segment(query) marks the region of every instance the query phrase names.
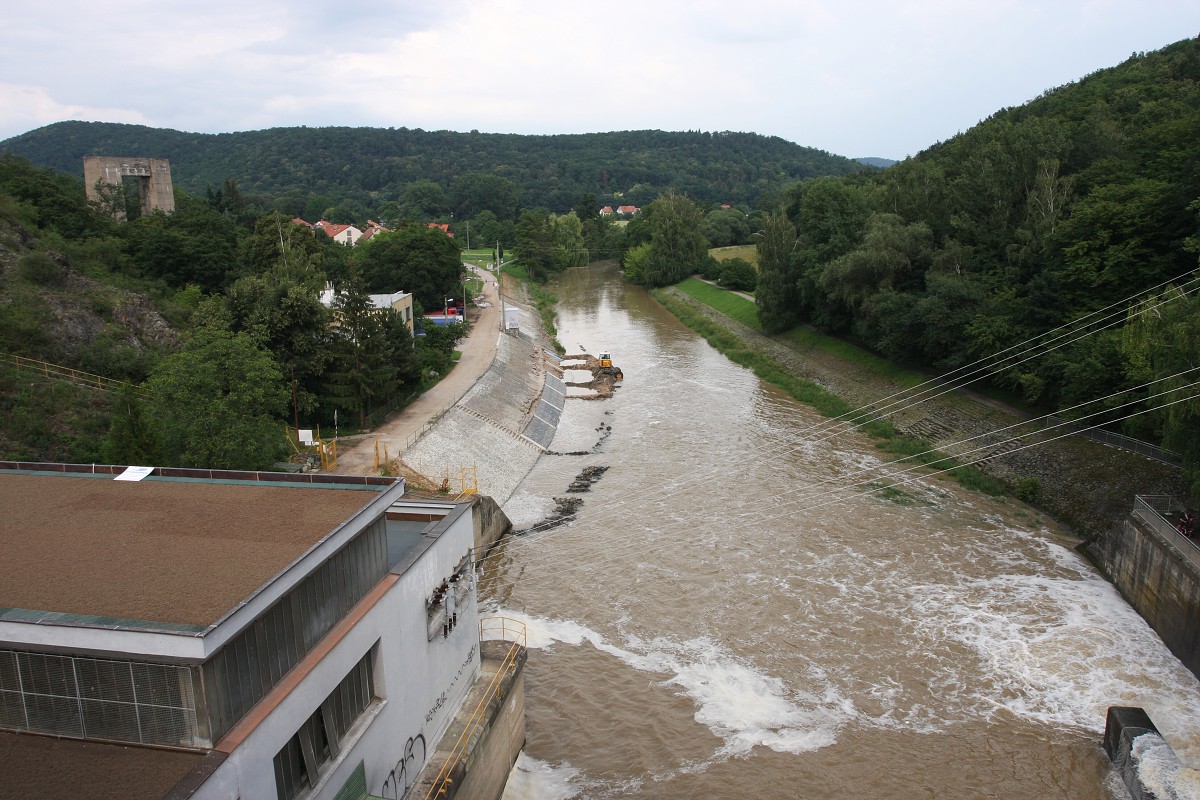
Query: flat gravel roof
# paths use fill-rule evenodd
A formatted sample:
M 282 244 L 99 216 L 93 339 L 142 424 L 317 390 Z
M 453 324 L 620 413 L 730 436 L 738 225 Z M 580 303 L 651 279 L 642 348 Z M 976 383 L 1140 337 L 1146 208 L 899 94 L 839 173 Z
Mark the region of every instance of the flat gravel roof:
M 204 758 L 204 753 L 187 752 L 4 732 L 0 732 L 0 763 L 5 763 L 4 776 L 0 783 L 0 799 L 74 800 L 85 797 L 97 800 L 158 800 Z
M 136 482 L 68 475 L 0 474 L 0 607 L 203 626 L 214 623 L 326 535 L 379 495 L 377 490 L 254 485 L 250 483 L 182 482 L 147 480 Z

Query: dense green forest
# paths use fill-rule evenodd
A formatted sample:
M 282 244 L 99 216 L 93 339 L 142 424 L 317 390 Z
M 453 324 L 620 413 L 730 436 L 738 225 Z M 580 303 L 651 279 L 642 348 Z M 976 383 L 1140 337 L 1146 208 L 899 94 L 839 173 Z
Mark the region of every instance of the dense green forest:
M 85 201 L 82 181 L 6 154 L 0 157 L 0 305 L 0 458 L 230 468 L 265 468 L 288 455 L 283 426 L 329 428 L 340 410 L 343 430 L 367 424 L 371 416 L 399 406 L 451 369 L 453 345 L 464 333 L 462 325 L 433 326 L 415 339 L 397 312 L 372 310 L 368 294 L 412 291 L 418 308 L 440 306 L 444 296 L 462 296 L 462 262 L 459 244 L 440 230 L 414 225 L 381 234 L 353 249 L 278 212 L 253 215 L 231 209 L 228 193 L 200 199 L 177 191 L 175 213 L 136 217 L 124 225 Z M 23 358 L 74 369 L 124 384 L 108 394 L 39 376 L 40 367 Z M 339 290 L 329 309 L 317 299 L 328 281 Z
M 489 208 L 503 221 L 515 222 L 520 209 L 541 207 L 558 214 L 570 211 L 584 194 L 594 195 L 600 205 L 644 205 L 669 188 L 708 205 L 729 204 L 750 207 L 775 203 L 789 184 L 819 175 L 843 175 L 866 169 L 862 163 L 779 139 L 751 133 L 643 131 L 545 136 L 367 128 L 285 128 L 224 134 L 200 134 L 113 123 L 59 122 L 1 142 L 0 150 L 23 156 L 37 165 L 82 177 L 82 157 L 89 155 L 139 156 L 170 159 L 174 184 L 198 196 L 233 179 L 249 201 L 314 221 L 319 218 L 361 224 L 369 217 L 391 221 L 403 218 L 474 218 L 482 209 L 479 193 L 497 194 L 497 183 L 508 189 L 508 196 Z
M 965 133 L 879 173 L 810 180 L 793 187 L 783 208 L 768 216 L 758 248 L 761 274 L 756 298 L 763 326 L 777 332 L 802 323 L 854 339 L 889 358 L 943 373 L 992 356 L 989 381 L 1041 409 L 1065 409 L 1101 397 L 1116 428 L 1181 452 L 1194 475 L 1200 476 L 1200 403 L 1189 399 L 1200 362 L 1200 303 L 1195 298 L 1200 210 L 1200 41 L 1187 40 L 1095 73 L 1017 108 L 1004 109 Z M 1043 343 L 1045 354 L 1029 359 L 995 357 Z M 1117 420 L 1150 407 L 1154 412 Z

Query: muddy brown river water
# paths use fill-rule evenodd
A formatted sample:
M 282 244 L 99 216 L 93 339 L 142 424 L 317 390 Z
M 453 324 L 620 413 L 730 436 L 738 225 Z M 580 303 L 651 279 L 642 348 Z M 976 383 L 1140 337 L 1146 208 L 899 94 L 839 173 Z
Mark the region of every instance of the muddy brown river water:
M 1200 723 L 1200 685 L 1106 581 L 1074 551 L 1077 541 L 1044 516 L 1013 500 L 994 500 L 933 476 L 914 480 L 880 496 L 886 465 L 868 440 L 855 434 L 827 435 L 827 421 L 724 357 L 610 268 L 568 272 L 557 285 L 559 338 L 569 351 L 610 349 L 626 380 L 610 400 L 569 400 L 553 450 L 591 454 L 544 457 L 503 507 L 518 528 L 535 526 L 554 510 L 554 496 L 584 498 L 572 523 L 510 538 L 486 560 L 480 591 L 488 609 L 521 619 L 528 625 L 527 746 L 509 783 L 508 798 L 626 797 L 683 798 L 1127 798 L 1100 746 L 1107 705 L 1144 706 L 1186 766 L 1163 778 L 1178 797 L 1199 797 Z M 609 467 L 585 494 L 567 495 L 570 482 L 587 466 Z

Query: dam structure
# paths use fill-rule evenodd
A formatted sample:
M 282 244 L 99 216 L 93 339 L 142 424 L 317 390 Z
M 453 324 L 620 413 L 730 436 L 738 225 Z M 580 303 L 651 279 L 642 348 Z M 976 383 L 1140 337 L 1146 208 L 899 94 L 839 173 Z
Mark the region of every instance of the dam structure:
M 565 391 L 557 356 L 541 347 L 532 337 L 514 330 L 499 333 L 496 356 L 489 370 L 414 443 L 405 450 L 401 458 L 406 465 L 436 483 L 446 481 L 450 489 L 471 486 L 472 477 L 477 493 L 490 496 L 502 506 L 548 447 L 555 434 L 565 400 Z M 529 310 L 521 309 L 523 327 L 531 330 L 537 324 Z

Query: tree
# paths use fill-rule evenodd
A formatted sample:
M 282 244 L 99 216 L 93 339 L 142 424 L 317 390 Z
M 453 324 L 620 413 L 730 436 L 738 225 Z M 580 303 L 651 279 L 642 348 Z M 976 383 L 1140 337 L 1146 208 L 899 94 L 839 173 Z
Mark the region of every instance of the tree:
M 272 353 L 281 367 L 291 395 L 292 423 L 299 428 L 300 416 L 316 412 L 325 369 L 330 359 L 329 344 L 329 326 L 331 314 L 318 299 L 319 281 L 300 281 L 281 265 L 269 273 L 241 278 L 231 286 L 226 297 L 232 332 L 250 334 L 257 343 Z
M 484 173 L 467 173 L 456 178 L 451 186 L 451 204 L 457 218 L 465 220 L 473 218 L 485 210 L 491 210 L 500 221 L 515 220 L 520 206 L 520 191 L 517 185 L 509 179 L 496 175 Z
M 828 264 L 822 276 L 822 286 L 828 294 L 852 309 L 860 308 L 872 294 L 882 289 L 909 290 L 919 287 L 932 256 L 930 230 L 922 223 L 907 225 L 897 216 L 892 214 L 875 214 L 870 221 L 862 243 L 858 248 Z
M 589 261 L 589 254 L 584 242 L 581 221 L 574 211 L 564 215 L 551 215 L 549 219 L 554 250 L 555 270 L 560 271 L 568 268 L 586 265 Z
M 332 363 L 327 373 L 326 391 L 334 406 L 357 415 L 360 426 L 365 427 L 367 416 L 373 408 L 392 396 L 400 388 L 400 370 L 393 351 L 395 321 L 387 316 L 397 316 L 394 311 L 374 309 L 361 282 L 352 276 L 335 298 L 333 306 L 336 323 L 331 339 Z
M 744 259 L 735 257 L 722 262 L 722 267 L 720 275 L 720 284 L 730 290 L 751 292 L 755 291 L 758 281 L 758 273 L 754 265 Z
M 1175 287 L 1149 298 L 1130 311 L 1120 347 L 1128 378 L 1135 385 L 1163 379 L 1168 379 L 1154 388 L 1153 395 L 1169 389 L 1174 391 L 1152 401 L 1156 409 L 1150 417 L 1164 447 L 1181 453 L 1190 483 L 1192 500 L 1200 499 L 1200 405 L 1194 386 L 1198 373 L 1190 371 L 1200 366 L 1200 300 Z M 1137 432 L 1145 435 L 1148 431 L 1144 428 Z
M 402 203 L 405 213 L 415 220 L 429 220 L 434 219 L 448 212 L 450 207 L 450 202 L 445 191 L 441 185 L 435 181 L 427 179 L 420 179 L 410 183 L 405 187 Z
M 517 223 L 515 233 L 515 249 L 521 263 L 534 280 L 544 282 L 556 271 L 555 250 L 549 214 L 542 209 L 523 211 Z
M 431 323 L 424 328 L 424 334 L 416 339 L 422 370 L 432 377 L 444 374 L 453 367 L 452 355 L 455 346 L 467 333 L 466 325 L 459 323 L 450 323 L 442 326 Z
M 471 221 L 472 238 L 481 245 L 495 248 L 496 242 L 512 243 L 515 225 L 511 222 L 501 222 L 491 210 L 484 210 Z
M 265 469 L 277 461 L 287 451 L 282 419 L 287 407 L 287 392 L 281 372 L 270 353 L 256 344 L 248 333 L 235 334 L 217 327 L 204 326 L 191 333 L 181 350 L 163 359 L 153 370 L 148 381 L 148 416 L 157 447 L 157 462 L 164 465 L 218 469 Z
M 161 279 L 174 288 L 181 288 L 189 284 L 199 285 L 206 292 L 220 291 L 236 277 L 236 232 L 220 214 L 204 203 L 184 200 L 170 216 L 158 211 L 131 221 L 125 228 L 128 255 L 135 268 L 145 277 Z
M 779 332 L 792 326 L 800 320 L 801 304 L 799 294 L 800 283 L 799 262 L 793 258 L 798 242 L 795 228 L 787 215 L 781 211 L 763 215 L 764 229 L 756 245 L 759 270 L 756 295 L 760 323 L 767 332 Z
M 641 275 L 642 282 L 648 286 L 662 286 L 675 283 L 690 275 L 703 271 L 708 248 L 702 232 L 703 216 L 699 207 L 685 196 L 670 192 L 643 209 L 651 232 L 650 245 Z
M 253 232 L 240 238 L 238 249 L 238 258 L 244 275 L 262 275 L 280 264 L 297 275 L 317 272 L 323 269 L 327 249 L 314 230 L 306 225 L 296 223 L 282 213 L 273 212 L 259 218 L 255 224 Z
M 365 244 L 355 247 L 352 257 L 361 276 L 364 291 L 376 293 L 402 291 L 411 292 L 422 308 L 442 308 L 445 297 L 457 297 L 461 292 L 462 259 L 459 244 L 440 230 L 417 226 L 405 226 L 394 232 L 378 234 Z
M 626 280 L 634 284 L 645 284 L 644 274 L 646 262 L 651 246 L 649 242 L 644 242 L 625 251 L 622 258 L 622 264 Z
M 704 218 L 704 233 L 711 247 L 717 248 L 745 244 L 750 241 L 751 231 L 748 216 L 736 208 L 711 210 Z
M 126 465 L 149 465 L 154 463 L 156 448 L 151 427 L 146 415 L 145 402 L 130 385 L 126 385 L 118 393 L 112 408 L 109 431 L 104 447 L 104 457 L 108 463 Z

